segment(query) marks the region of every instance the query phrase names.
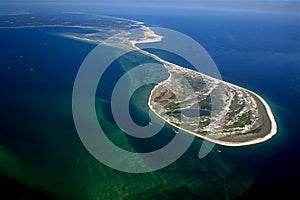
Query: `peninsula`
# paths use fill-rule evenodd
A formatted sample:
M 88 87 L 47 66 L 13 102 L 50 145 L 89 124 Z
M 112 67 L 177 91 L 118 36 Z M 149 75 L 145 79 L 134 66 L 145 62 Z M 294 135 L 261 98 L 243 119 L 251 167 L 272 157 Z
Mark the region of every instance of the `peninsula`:
M 274 117 L 268 104 L 258 95 L 253 92 L 235 85 L 206 76 L 198 72 L 181 67 L 173 64 L 164 64 L 170 74 L 168 79 L 154 87 L 149 98 L 148 104 L 151 110 L 165 121 L 173 126 L 186 132 L 220 145 L 231 146 L 239 146 L 250 145 L 266 141 L 276 134 L 277 130 L 277 126 Z M 189 95 L 188 88 L 185 87 L 187 82 L 191 87 L 193 94 Z
M 152 58 L 162 64 L 169 73 L 169 77 L 154 87 L 151 92 L 148 103 L 149 108 L 160 118 L 171 125 L 176 129 L 180 129 L 185 132 L 215 143 L 228 146 L 237 146 L 250 145 L 266 141 L 276 134 L 277 130 L 276 122 L 272 112 L 269 106 L 263 98 L 251 91 L 235 85 L 177 65 L 164 60 L 152 53 L 141 49 L 136 46 L 137 43 L 144 43 L 157 42 L 161 41 L 163 37 L 155 33 L 142 22 L 127 19 L 83 13 L 62 13 L 55 16 L 38 16 L 29 13 L 23 14 L 7 16 L 6 15 L 0 16 L 0 28 L 30 28 L 34 27 L 45 28 L 55 28 L 60 30 L 57 35 L 96 44 L 111 45 L 136 51 Z M 129 31 L 134 30 L 134 34 Z

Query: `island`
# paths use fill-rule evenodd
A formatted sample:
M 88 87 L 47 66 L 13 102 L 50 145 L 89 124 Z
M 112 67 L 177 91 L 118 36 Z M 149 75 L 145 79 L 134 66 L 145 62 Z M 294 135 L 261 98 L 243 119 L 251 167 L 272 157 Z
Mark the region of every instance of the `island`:
M 248 90 L 229 83 L 208 77 L 198 72 L 174 65 L 166 64 L 165 66 L 168 70 L 170 74 L 169 78 L 155 87 L 151 93 L 148 104 L 152 111 L 168 123 L 177 128 L 194 135 L 215 143 L 228 146 L 238 146 L 249 145 L 262 142 L 271 138 L 277 131 L 277 126 L 274 117 L 268 104 L 258 95 Z M 194 90 L 196 96 L 184 95 L 187 90 L 182 82 L 182 77 L 187 80 Z M 217 100 L 217 105 L 212 106 L 211 94 L 220 87 L 224 90 Z M 215 109 L 214 117 L 218 119 L 212 120 L 212 109 Z M 177 98 L 178 94 L 184 94 L 179 98 Z M 218 107 L 221 103 L 223 107 Z
M 102 16 L 91 14 L 70 12 L 48 16 L 47 14 L 38 16 L 30 13 L 24 13 L 0 16 L 0 28 L 53 28 L 56 35 L 91 43 L 109 45 L 132 50 L 150 57 L 163 65 L 169 74 L 168 78 L 155 86 L 150 93 L 148 104 L 149 108 L 161 119 L 174 127 L 175 132 L 179 134 L 177 130 L 179 129 L 187 133 L 221 145 L 232 146 L 239 146 L 250 145 L 263 142 L 269 139 L 277 133 L 277 125 L 273 114 L 269 106 L 264 99 L 257 94 L 251 91 L 233 84 L 208 76 L 204 74 L 175 64 L 164 60 L 154 54 L 139 48 L 136 44 L 141 43 L 157 42 L 161 41 L 163 37 L 155 33 L 142 22 L 126 19 L 107 16 Z M 130 30 L 134 29 L 134 35 Z
M 273 114 L 269 106 L 264 99 L 257 94 L 251 91 L 236 85 L 211 77 L 199 72 L 168 62 L 149 52 L 142 50 L 135 46 L 136 41 L 131 44 L 138 52 L 149 56 L 162 63 L 169 73 L 169 78 L 155 86 L 150 93 L 148 104 L 149 108 L 160 118 L 177 129 L 214 143 L 226 146 L 242 146 L 260 143 L 268 140 L 277 133 L 277 125 Z M 146 34 L 154 38 L 154 33 L 150 31 Z M 159 40 L 162 38 L 155 38 Z

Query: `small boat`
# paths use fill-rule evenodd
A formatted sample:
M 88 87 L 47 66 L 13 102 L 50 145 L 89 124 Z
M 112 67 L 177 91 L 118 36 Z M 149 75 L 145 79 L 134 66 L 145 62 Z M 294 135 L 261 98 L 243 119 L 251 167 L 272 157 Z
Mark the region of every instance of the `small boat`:
M 223 152 L 221 150 L 217 149 L 216 151 L 220 153 L 221 152 Z
M 179 133 L 179 130 L 177 130 L 173 128 L 173 130 L 176 134 Z

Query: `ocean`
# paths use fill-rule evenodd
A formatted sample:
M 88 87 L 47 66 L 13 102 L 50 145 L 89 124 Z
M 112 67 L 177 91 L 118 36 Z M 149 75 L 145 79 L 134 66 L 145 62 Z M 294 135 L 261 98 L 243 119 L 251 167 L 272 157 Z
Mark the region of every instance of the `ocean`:
M 274 196 L 286 190 L 292 193 L 299 177 L 298 169 L 299 165 L 298 157 L 298 148 L 300 128 L 296 123 L 300 121 L 299 114 L 300 108 L 298 103 L 300 99 L 299 88 L 300 63 L 299 44 L 300 34 L 299 17 L 293 15 L 269 13 L 220 12 L 206 11 L 193 11 L 181 15 L 163 14 L 157 18 L 154 14 L 124 16 L 146 22 L 147 25 L 168 28 L 184 33 L 198 42 L 203 46 L 213 59 L 221 73 L 222 79 L 253 91 L 263 97 L 271 107 L 279 128 L 278 132 L 275 137 L 264 143 L 251 146 L 234 148 L 230 147 L 223 147 L 222 156 L 228 156 L 236 162 L 246 163 L 251 169 L 251 175 L 254 180 L 252 187 L 240 198 L 245 199 L 255 199 Z
M 242 147 L 228 147 L 216 145 L 211 153 L 203 159 L 197 158 L 202 139 L 196 139 L 186 153 L 176 162 L 161 170 L 144 174 L 130 174 L 114 170 L 102 164 L 91 156 L 81 143 L 74 125 L 72 114 L 72 89 L 77 72 L 82 62 L 95 45 L 56 36 L 55 30 L 47 28 L 0 29 L 0 75 L 2 123 L 0 130 L 1 187 L 6 195 L 16 198 L 38 199 L 42 198 L 57 199 L 210 199 L 259 199 L 276 196 L 286 190 L 292 194 L 299 179 L 298 149 L 300 128 L 296 125 L 299 121 L 300 79 L 299 21 L 294 16 L 277 14 L 237 13 L 221 13 L 207 11 L 199 13 L 191 13 L 178 16 L 165 14 L 114 14 L 118 16 L 145 22 L 146 26 L 156 26 L 173 29 L 181 32 L 193 38 L 203 46 L 215 61 L 224 80 L 254 91 L 264 98 L 270 105 L 279 128 L 278 133 L 268 141 L 260 144 Z M 127 63 L 116 61 L 107 72 L 106 77 L 98 84 L 103 87 L 97 92 L 95 108 L 99 122 L 106 132 L 107 136 L 117 145 L 127 150 L 143 152 L 160 148 L 175 136 L 172 128 L 168 126 L 164 128 L 161 134 L 146 141 L 127 136 L 116 126 L 110 110 L 110 94 L 114 81 L 137 63 L 127 59 Z M 143 126 L 149 122 L 145 105 L 152 86 L 140 88 L 132 98 L 131 105 L 132 117 Z M 144 56 L 134 54 L 128 56 L 135 59 L 148 60 Z

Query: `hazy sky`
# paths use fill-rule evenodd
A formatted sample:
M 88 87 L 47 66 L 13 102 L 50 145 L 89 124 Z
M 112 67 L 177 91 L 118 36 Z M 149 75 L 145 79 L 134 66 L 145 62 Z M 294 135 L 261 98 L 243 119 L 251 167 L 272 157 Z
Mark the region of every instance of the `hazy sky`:
M 102 4 L 116 6 L 125 6 L 146 7 L 150 7 L 154 8 L 157 7 L 176 8 L 199 9 L 223 10 L 240 11 L 247 11 L 270 12 L 300 12 L 300 0 L 1 0 L 0 3 L 7 3 L 11 4 L 16 3 L 20 3 L 29 5 L 34 3 L 37 4 L 57 3 L 60 4 L 76 4 L 80 3 L 87 4 Z
M 1 2 L 7 2 L 5 3 L 16 2 L 21 2 L 26 3 L 37 2 L 41 3 L 52 2 L 67 3 L 65 2 L 72 3 L 76 2 L 83 3 L 103 3 L 118 4 L 122 3 L 127 4 L 167 4 L 171 5 L 191 3 L 196 4 L 208 3 L 209 2 L 214 3 L 227 2 L 232 3 L 236 2 L 245 3 L 250 2 L 254 3 L 261 2 L 276 3 L 281 2 L 285 3 L 292 2 L 300 2 L 300 0 L 1 0 Z

